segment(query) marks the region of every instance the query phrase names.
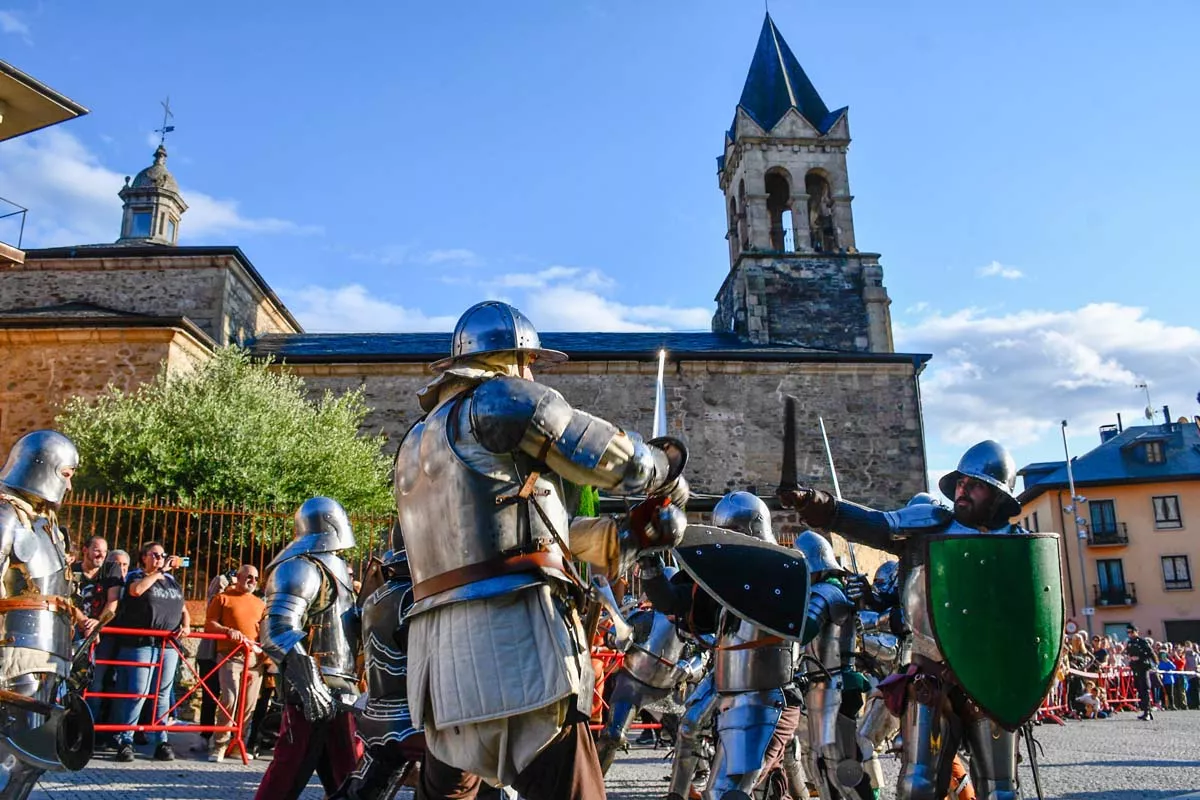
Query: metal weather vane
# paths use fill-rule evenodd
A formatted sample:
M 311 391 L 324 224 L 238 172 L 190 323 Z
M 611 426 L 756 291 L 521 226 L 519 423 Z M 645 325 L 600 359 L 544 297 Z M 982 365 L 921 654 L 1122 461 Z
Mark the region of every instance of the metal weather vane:
M 168 96 L 165 100 L 160 102 L 164 112 L 162 127 L 153 131 L 160 134 L 160 146 L 165 146 L 165 136 L 175 130 L 175 125 L 169 124 L 173 117 L 173 113 L 170 109 Z

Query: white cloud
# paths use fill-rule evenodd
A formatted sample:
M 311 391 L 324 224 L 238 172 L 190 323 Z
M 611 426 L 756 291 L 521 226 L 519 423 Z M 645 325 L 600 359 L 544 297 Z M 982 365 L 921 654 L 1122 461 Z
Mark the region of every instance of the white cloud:
M 313 332 L 449 331 L 453 329 L 457 318 L 446 316 L 429 316 L 417 309 L 411 309 L 378 298 L 362 285 L 352 284 L 332 289 L 316 286 L 309 286 L 299 290 L 282 292 L 286 303 L 306 330 Z
M 19 35 L 26 44 L 32 45 L 32 40 L 31 31 L 27 24 L 25 23 L 12 12 L 5 10 L 0 10 L 0 31 L 7 34 Z
M 597 293 L 567 286 L 552 286 L 529 294 L 521 307 L 540 330 L 570 330 L 627 332 L 673 330 L 706 330 L 710 327 L 712 310 L 705 308 L 680 308 L 662 305 L 627 305 L 603 297 Z
M 115 241 L 118 237 L 121 217 L 121 202 L 117 195 L 124 183 L 125 174 L 112 170 L 71 133 L 52 128 L 0 144 L 0 181 L 6 197 L 28 208 L 24 243 L 25 247 L 43 247 Z M 224 233 L 312 233 L 320 229 L 270 217 L 258 218 L 245 216 L 239 210 L 237 201 L 219 198 L 183 186 L 180 190 L 189 206 L 181 224 L 180 234 L 183 241 Z
M 997 316 L 971 308 L 948 314 L 933 312 L 914 324 L 896 324 L 897 349 L 935 354 L 922 382 L 926 426 L 932 443 L 961 446 L 992 437 L 1012 448 L 1030 445 L 1057 431 L 1061 420 L 1068 418 L 1073 435 L 1094 431 L 1096 426 L 1113 421 L 1119 411 L 1129 423 L 1138 417 L 1145 398 L 1134 386 L 1141 380 L 1149 380 L 1155 405 L 1171 404 L 1173 417 L 1194 412 L 1195 395 L 1200 388 L 1200 328 L 1167 324 L 1147 316 L 1145 310 L 1116 303 L 1098 303 L 1067 311 L 1029 310 Z
M 502 274 L 486 282 L 487 286 L 497 290 L 512 289 L 532 289 L 549 287 L 562 282 L 570 282 L 573 286 L 597 290 L 613 288 L 615 284 L 612 279 L 597 270 L 556 265 L 534 272 Z
M 473 250 L 462 248 L 452 248 L 450 249 L 436 249 L 424 254 L 424 262 L 431 265 L 449 264 L 467 267 L 477 266 L 483 262 Z
M 1005 279 L 1013 280 L 1022 278 L 1024 274 L 1021 270 L 1003 265 L 997 261 L 994 261 L 989 264 L 977 270 L 977 274 L 982 277 L 999 277 Z

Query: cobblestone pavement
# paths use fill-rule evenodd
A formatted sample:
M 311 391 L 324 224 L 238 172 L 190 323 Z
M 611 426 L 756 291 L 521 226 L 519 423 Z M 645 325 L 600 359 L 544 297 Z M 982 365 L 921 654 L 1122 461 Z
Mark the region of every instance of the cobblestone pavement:
M 1200 790 L 1200 712 L 1159 712 L 1154 722 L 1140 722 L 1129 712 L 1112 719 L 1070 723 L 1065 727 L 1047 725 L 1035 729 L 1046 752 L 1040 763 L 1047 797 L 1062 800 L 1164 800 Z M 81 773 L 60 773 L 45 775 L 33 800 L 98 800 L 171 798 L 175 800 L 251 800 L 267 762 L 258 760 L 245 767 L 236 759 L 213 765 L 186 750 L 200 739 L 192 735 L 171 736 L 181 759 L 168 763 L 150 760 L 151 747 L 140 747 L 138 761 L 121 765 L 113 761 L 110 753 L 100 755 Z M 611 800 L 639 800 L 662 797 L 669 765 L 665 750 L 637 747 L 619 759 L 609 775 L 608 787 Z M 325 795 L 314 778 L 301 800 L 318 800 Z M 1021 768 L 1026 799 L 1034 797 L 1027 769 Z M 884 761 L 888 780 L 894 780 L 897 764 L 890 758 Z M 893 798 L 890 787 L 884 792 L 884 798 Z

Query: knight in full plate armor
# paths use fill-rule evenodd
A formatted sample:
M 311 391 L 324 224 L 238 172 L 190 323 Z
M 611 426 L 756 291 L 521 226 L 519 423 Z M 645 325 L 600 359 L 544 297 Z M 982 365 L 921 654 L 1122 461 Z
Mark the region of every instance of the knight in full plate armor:
M 608 723 L 597 737 L 597 748 L 602 769 L 606 774 L 619 750 L 627 749 L 626 732 L 642 708 L 671 696 L 682 683 L 699 681 L 707 668 L 708 653 L 695 645 L 695 640 L 679 632 L 674 621 L 663 612 L 650 608 L 636 611 L 627 618 L 634 631 L 634 642 L 625 652 L 621 668 L 614 677 L 615 684 L 609 701 L 610 715 Z M 664 572 L 670 578 L 677 570 L 668 566 Z
M 802 680 L 807 727 L 807 747 L 809 752 L 805 772 L 816 782 L 821 800 L 857 799 L 872 800 L 870 780 L 864 773 L 857 746 L 856 721 L 863 704 L 863 694 L 854 660 L 857 620 L 855 604 L 846 593 L 842 579 L 847 573 L 837 561 L 830 541 L 810 529 L 799 534 L 794 545 L 804 556 L 810 570 L 812 582 L 806 627 L 801 640 L 807 640 L 803 653 Z
M 851 596 L 859 603 L 860 664 L 877 683 L 896 672 L 901 663 L 903 643 L 908 639 L 893 632 L 893 619 L 899 622 L 899 561 L 887 560 L 877 569 L 869 589 L 855 597 L 854 584 L 849 587 Z M 876 688 L 869 693 L 863 714 L 858 724 L 857 735 L 864 770 L 870 779 L 873 790 L 881 790 L 884 778 L 878 753 L 899 732 L 899 719 L 888 710 L 883 693 Z
M 81 770 L 91 757 L 93 741 L 92 719 L 86 704 L 65 685 L 73 662 L 72 640 L 74 611 L 70 600 L 72 592 L 64 538 L 55 515 L 80 460 L 75 446 L 66 436 L 49 429 L 28 433 L 15 443 L 0 474 L 0 556 L 3 574 L 0 590 L 0 711 L 7 723 L 0 730 L 0 799 L 21 800 L 29 795 L 41 773 L 48 770 Z
M 359 699 L 355 708 L 358 737 L 364 745 L 364 752 L 357 768 L 334 798 L 338 800 L 371 800 L 391 798 L 407 776 L 407 772 L 424 756 L 425 745 L 423 733 L 413 726 L 407 698 L 407 625 L 404 616 L 413 603 L 412 581 L 398 528 L 394 533 L 393 549 L 387 552 L 379 565 L 381 585 L 369 592 L 364 585 L 363 593 L 367 595 L 361 607 L 364 666 L 368 689 Z
M 912 665 L 906 678 L 893 686 L 904 693 L 902 724 L 902 766 L 897 788 L 897 800 L 939 800 L 947 794 L 953 761 L 960 742 L 965 739 L 971 753 L 978 797 L 990 800 L 1016 800 L 1019 796 L 1016 768 L 1017 741 L 1015 733 L 994 721 L 963 689 L 945 661 L 932 625 L 922 537 L 931 534 L 965 536 L 1019 534 L 1026 533 L 1008 520 L 1021 510 L 1013 491 L 1016 473 L 1014 460 L 1002 446 L 991 440 L 974 445 L 962 456 L 957 469 L 939 480 L 940 491 L 955 502 L 952 510 L 936 504 L 915 503 L 893 512 L 876 511 L 850 502 L 840 501 L 823 491 L 806 488 L 780 491 L 781 503 L 796 509 L 803 521 L 815 528 L 837 532 L 851 540 L 901 555 L 901 611 L 904 629 L 912 633 Z
M 762 630 L 717 605 L 706 593 L 697 591 L 694 582 L 682 572 L 669 582 L 656 558 L 642 562 L 643 589 L 655 607 L 695 626 L 717 630 L 712 698 L 702 695 L 700 687 L 688 702 L 689 711 L 681 728 L 668 796 L 672 800 L 687 798 L 696 764 L 695 741 L 683 730 L 692 714 L 701 719 L 711 713 L 710 704 L 717 707 L 717 746 L 704 796 L 708 800 L 731 800 L 749 797 L 755 786 L 780 762 L 800 720 L 800 694 L 793 685 L 796 646 Z M 769 510 L 763 500 L 748 492 L 734 492 L 722 498 L 713 509 L 713 525 L 775 543 Z M 695 601 L 706 597 L 702 605 Z
M 589 591 L 571 563 L 580 559 L 610 578 L 629 567 L 642 551 L 671 547 L 687 524 L 680 507 L 688 495 L 681 473 L 687 452 L 674 440 L 642 441 L 604 420 L 573 408 L 557 391 L 533 381 L 532 362 L 561 362 L 566 355 L 543 348 L 533 324 L 515 308 L 496 301 L 470 307 L 455 326 L 450 356 L 430 366 L 438 375 L 418 396 L 425 416 L 406 434 L 395 459 L 395 495 L 414 585 L 414 605 L 408 613 L 408 687 L 414 725 L 424 728 L 427 750 L 417 793 L 421 798 L 474 797 L 482 781 L 512 786 L 527 800 L 603 798 L 603 778 L 588 723 L 594 683 L 589 634 L 581 623 Z M 626 518 L 570 518 L 566 481 L 626 495 L 647 495 Z
M 283 683 L 284 714 L 274 755 L 255 795 L 256 800 L 297 799 L 316 770 L 328 794 L 335 792 L 354 769 L 357 761 L 354 720 L 350 708 L 358 696 L 356 659 L 359 651 L 360 624 L 355 595 L 347 563 L 337 554 L 356 545 L 350 521 L 342 505 L 329 497 L 313 497 L 303 503 L 295 514 L 294 540 L 268 564 L 265 591 L 266 617 L 259 636 L 264 650 L 277 666 Z

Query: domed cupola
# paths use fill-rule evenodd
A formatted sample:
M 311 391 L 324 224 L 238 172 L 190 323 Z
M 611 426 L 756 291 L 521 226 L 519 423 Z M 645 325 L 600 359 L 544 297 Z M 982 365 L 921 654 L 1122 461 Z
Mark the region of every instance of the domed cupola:
M 156 244 L 173 245 L 177 243 L 179 220 L 188 207 L 180 195 L 178 184 L 166 166 L 167 152 L 164 145 L 160 144 L 154 154 L 154 163 L 141 171 L 131 181 L 127 176 L 126 185 L 118 192 L 124 204 L 121 235 L 117 243 Z

